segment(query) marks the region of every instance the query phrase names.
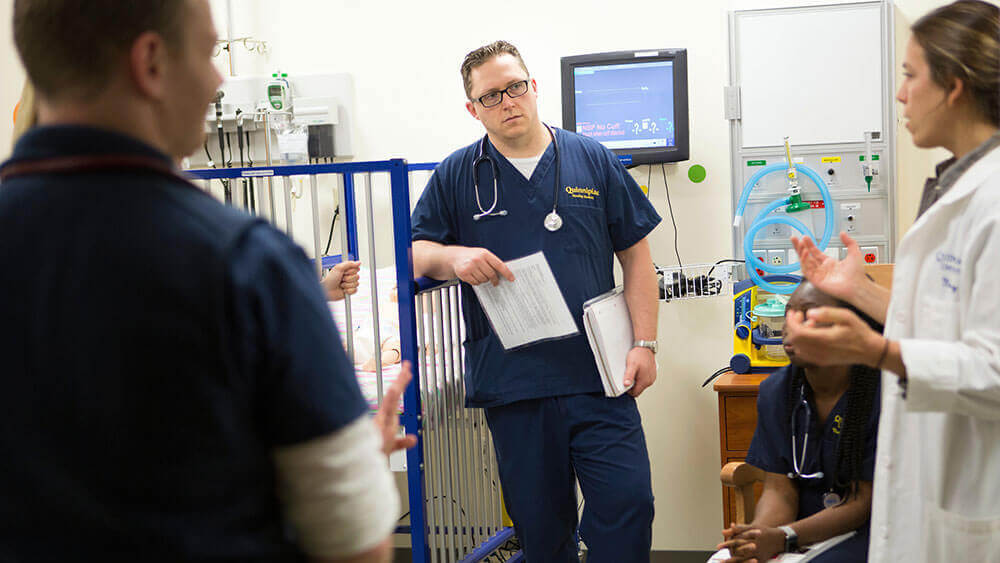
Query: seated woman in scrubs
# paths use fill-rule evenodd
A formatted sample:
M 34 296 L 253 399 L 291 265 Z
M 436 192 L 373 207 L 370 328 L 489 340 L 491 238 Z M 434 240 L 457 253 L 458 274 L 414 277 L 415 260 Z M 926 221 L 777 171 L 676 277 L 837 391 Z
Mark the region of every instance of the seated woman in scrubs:
M 761 563 L 786 552 L 798 552 L 798 546 L 808 546 L 847 534 L 852 534 L 820 554 L 821 547 L 809 556 L 809 561 L 858 563 L 867 560 L 876 438 L 879 412 L 880 375 L 878 371 L 864 366 L 817 367 L 803 363 L 790 354 L 791 365 L 776 371 L 761 383 L 757 405 L 758 421 L 746 461 L 766 472 L 763 493 L 756 507 L 756 516 L 750 525 L 733 525 L 722 533 L 725 539 L 712 561 L 735 562 L 753 560 Z M 787 311 L 804 311 L 819 306 L 846 306 L 841 302 L 820 291 L 804 280 L 790 298 Z M 781 561 L 795 561 L 799 558 L 782 555 Z M 868 323 L 881 330 L 873 320 Z

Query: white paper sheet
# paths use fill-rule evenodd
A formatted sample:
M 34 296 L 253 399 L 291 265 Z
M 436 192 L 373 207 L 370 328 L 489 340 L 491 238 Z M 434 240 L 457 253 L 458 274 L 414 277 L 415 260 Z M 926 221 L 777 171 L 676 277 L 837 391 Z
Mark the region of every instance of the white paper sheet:
M 506 262 L 515 278 L 514 283 L 502 278 L 498 286 L 487 283 L 474 286 L 474 290 L 485 313 L 505 350 L 509 350 L 538 342 L 571 336 L 579 332 L 546 258 L 541 252 Z

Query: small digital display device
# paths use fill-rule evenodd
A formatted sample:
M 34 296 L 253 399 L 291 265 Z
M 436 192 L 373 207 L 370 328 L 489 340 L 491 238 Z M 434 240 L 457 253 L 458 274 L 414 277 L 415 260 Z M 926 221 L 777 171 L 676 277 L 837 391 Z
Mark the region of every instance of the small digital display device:
M 280 74 L 276 73 L 272 75 L 272 79 L 267 86 L 267 93 L 268 101 L 272 109 L 278 111 L 291 111 L 292 101 L 292 97 L 289 84 L 287 78 L 287 74 Z
M 562 94 L 563 128 L 596 139 L 632 165 L 683 161 L 689 159 L 689 140 L 686 49 L 651 51 L 628 51 L 575 56 L 562 58 Z

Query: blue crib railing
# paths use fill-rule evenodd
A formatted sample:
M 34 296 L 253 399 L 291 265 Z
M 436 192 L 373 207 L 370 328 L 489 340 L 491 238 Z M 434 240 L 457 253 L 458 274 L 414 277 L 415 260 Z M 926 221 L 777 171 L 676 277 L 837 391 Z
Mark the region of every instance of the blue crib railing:
M 459 287 L 455 284 L 438 284 L 425 279 L 418 285 L 413 278 L 410 213 L 411 209 L 410 172 L 434 170 L 435 163 L 409 164 L 401 158 L 382 161 L 191 170 L 185 172 L 192 178 L 207 183 L 255 178 L 255 201 L 267 203 L 265 216 L 278 225 L 274 180 L 281 178 L 285 229 L 291 235 L 294 225 L 291 209 L 291 177 L 308 177 L 311 197 L 313 255 L 318 273 L 345 259 L 359 260 L 358 206 L 355 176 L 364 175 L 364 210 L 367 215 L 368 245 L 373 301 L 373 318 L 378 319 L 375 243 L 372 174 L 388 174 L 390 188 L 395 267 L 398 296 L 401 357 L 412 365 L 414 379 L 405 392 L 401 422 L 407 433 L 418 436 L 418 445 L 406 453 L 410 526 L 400 526 L 396 532 L 410 534 L 414 562 L 471 563 L 488 557 L 513 538 L 513 529 L 503 525 L 499 485 L 491 439 L 481 411 L 464 408 Z M 338 176 L 342 213 L 340 254 L 325 256 L 321 249 L 318 202 L 319 176 Z M 376 353 L 379 404 L 382 400 L 382 370 L 380 354 Z M 353 337 L 345 338 L 349 356 L 353 357 Z M 379 322 L 374 322 L 375 342 L 381 342 Z M 347 301 L 347 326 L 351 326 L 349 297 Z M 507 561 L 523 561 L 519 552 Z

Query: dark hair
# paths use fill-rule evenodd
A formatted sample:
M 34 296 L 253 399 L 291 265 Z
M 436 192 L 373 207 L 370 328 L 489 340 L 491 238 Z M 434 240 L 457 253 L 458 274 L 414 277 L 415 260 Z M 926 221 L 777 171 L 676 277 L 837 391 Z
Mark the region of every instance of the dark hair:
M 126 54 L 137 37 L 148 31 L 159 33 L 171 49 L 180 50 L 183 14 L 189 0 L 147 0 L 123 2 L 119 0 L 15 0 L 13 14 L 14 41 L 27 74 L 39 94 L 50 99 L 80 99 L 98 94 L 111 75 L 112 70 Z
M 866 445 L 866 430 L 877 396 L 877 392 L 881 371 L 862 365 L 852 365 L 849 369 L 849 384 L 844 419 L 840 429 L 836 459 L 836 467 L 833 479 L 834 485 L 847 491 L 848 496 L 856 496 L 858 489 L 858 483 L 861 479 Z M 798 368 L 793 370 L 788 392 L 788 419 L 790 424 L 794 406 L 799 400 L 804 388 L 806 399 L 811 401 L 812 389 L 805 384 L 804 369 Z
M 955 79 L 961 79 L 979 113 L 994 126 L 1000 126 L 1000 7 L 978 0 L 960 0 L 934 10 L 920 18 L 911 28 L 914 39 L 924 51 L 933 82 L 947 90 L 951 89 Z
M 524 71 L 528 74 L 528 70 L 519 52 L 515 46 L 508 42 L 499 40 L 479 48 L 467 54 L 461 66 L 460 70 L 466 95 L 471 101 L 471 73 L 473 69 L 478 67 L 495 57 L 505 54 L 515 57 Z
M 861 479 L 866 445 L 866 431 L 877 396 L 881 374 L 880 370 L 863 365 L 852 365 L 849 369 L 849 383 L 844 418 L 837 447 L 836 466 L 832 481 L 836 487 L 845 489 L 848 496 L 856 496 L 858 491 L 858 483 Z M 786 419 L 790 428 L 794 408 L 804 393 L 807 400 L 812 400 L 812 388 L 807 385 L 803 368 L 793 368 L 788 390 Z M 854 312 L 874 330 L 880 333 L 885 329 L 882 325 L 858 309 L 842 301 L 837 304 Z

